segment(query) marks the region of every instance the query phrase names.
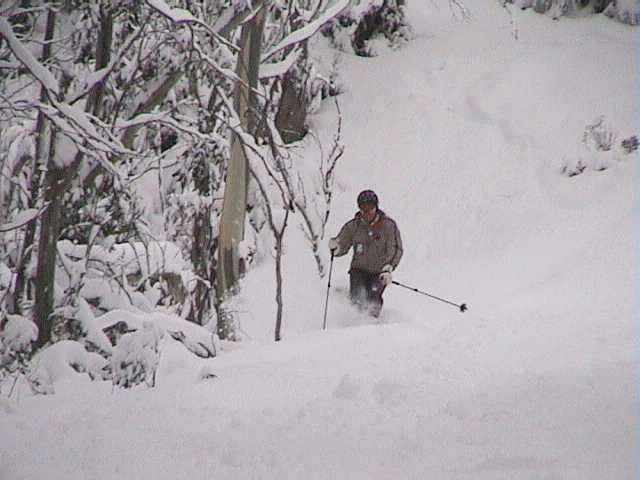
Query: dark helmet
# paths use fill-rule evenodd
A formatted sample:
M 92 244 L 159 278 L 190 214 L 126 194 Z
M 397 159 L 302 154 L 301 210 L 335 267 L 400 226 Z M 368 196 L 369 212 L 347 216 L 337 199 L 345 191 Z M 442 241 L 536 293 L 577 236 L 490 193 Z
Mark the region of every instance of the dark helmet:
M 365 190 L 359 193 L 357 198 L 357 202 L 358 206 L 365 204 L 370 204 L 378 206 L 378 198 L 375 192 L 371 190 Z

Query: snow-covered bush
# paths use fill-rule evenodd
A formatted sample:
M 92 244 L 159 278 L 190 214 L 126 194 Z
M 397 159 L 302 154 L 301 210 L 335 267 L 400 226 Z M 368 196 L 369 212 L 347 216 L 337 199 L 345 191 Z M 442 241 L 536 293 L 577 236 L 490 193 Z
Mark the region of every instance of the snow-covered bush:
M 536 12 L 546 14 L 550 16 L 554 19 L 558 19 L 562 16 L 573 13 L 587 5 L 589 3 L 584 0 L 532 0 L 530 5 Z
M 397 48 L 413 37 L 413 32 L 406 20 L 404 0 L 356 0 L 352 5 L 336 19 L 330 23 L 323 29 L 323 33 L 331 39 L 337 48 L 347 51 L 352 51 L 361 56 L 375 56 L 379 54 L 377 45 L 381 43 L 391 48 Z
M 563 165 L 560 173 L 568 177 L 573 177 L 582 174 L 586 170 L 587 166 L 585 162 L 584 162 L 582 158 L 579 158 L 573 161 L 567 160 L 565 159 L 564 165 Z
M 32 367 L 27 379 L 34 394 L 55 394 L 55 383 L 63 380 L 72 381 L 98 381 L 107 379 L 109 375 L 108 367 L 110 363 L 104 357 L 94 352 L 89 352 L 82 343 L 70 340 L 61 340 L 39 351 L 32 360 Z
M 75 302 L 77 305 L 73 317 L 74 326 L 77 331 L 75 338 L 83 344 L 88 351 L 96 352 L 106 359 L 111 355 L 113 350 L 112 343 L 106 333 L 101 327 L 100 323 L 94 314 L 88 302 L 79 295 Z
M 60 379 L 71 376 L 75 376 L 80 373 L 87 374 L 91 380 L 101 380 L 107 377 L 108 373 L 105 369 L 108 362 L 103 356 L 87 351 L 84 345 L 78 342 L 69 340 L 58 341 L 52 345 L 41 350 L 32 359 L 32 346 L 37 338 L 38 332 L 37 326 L 26 318 L 16 315 L 6 315 L 0 322 L 0 385 L 10 376 L 14 376 L 16 381 L 19 375 L 23 375 L 33 394 L 55 394 L 54 382 Z
M 125 187 L 115 182 L 109 177 L 102 176 L 96 180 L 94 185 L 71 189 L 65 196 L 65 204 L 69 207 L 65 216 L 65 226 L 61 233 L 61 239 L 66 239 L 78 244 L 103 243 L 110 242 L 122 243 L 138 237 L 139 224 L 145 214 L 140 196 L 130 187 Z
M 34 395 L 50 395 L 55 394 L 54 382 L 47 370 L 36 368 L 28 372 L 26 377 L 29 387 Z
M 29 174 L 28 170 L 29 162 L 34 156 L 35 144 L 34 139 L 29 130 L 32 126 L 26 121 L 14 121 L 11 125 L 2 126 L 2 135 L 0 135 L 0 224 L 5 222 L 10 212 L 14 212 L 19 209 L 24 209 L 28 207 L 28 178 Z M 0 89 L 4 89 L 5 85 L 0 80 Z
M 623 23 L 631 25 L 636 25 L 640 24 L 640 0 L 534 0 L 507 0 L 522 9 L 533 8 L 536 12 L 548 15 L 556 21 L 562 16 L 573 14 L 581 10 L 591 12 L 598 14 L 603 13 L 609 17 L 614 18 Z
M 7 255 L 9 253 L 0 251 L 0 307 L 0 311 L 8 311 L 7 304 L 7 298 L 10 292 L 11 287 L 13 280 L 13 273 L 7 264 L 1 259 L 3 255 Z
M 135 242 L 120 244 L 90 246 L 82 244 L 75 244 L 63 239 L 58 243 L 59 257 L 64 266 L 60 276 L 61 287 L 66 291 L 71 290 L 78 281 L 77 277 L 82 275 L 81 286 L 78 290 L 79 295 L 101 311 L 107 311 L 114 308 L 135 308 L 149 313 L 158 303 L 181 306 L 184 301 L 186 293 L 182 274 L 189 271 L 189 267 L 177 245 L 171 242 L 161 242 L 153 241 L 149 243 Z M 73 271 L 79 272 L 74 276 Z
M 624 23 L 635 26 L 640 24 L 640 0 L 613 0 L 604 11 L 605 15 L 616 19 Z
M 155 376 L 160 356 L 158 345 L 164 334 L 162 330 L 151 322 L 145 321 L 141 330 L 125 334 L 120 339 L 114 350 L 110 363 L 112 372 L 112 381 L 114 385 L 124 388 L 130 388 L 144 382 L 149 386 L 155 386 Z
M 28 364 L 32 349 L 32 343 L 37 339 L 38 331 L 37 326 L 29 320 L 23 317 L 16 315 L 8 315 L 0 313 L 0 383 L 9 376 L 15 374 L 26 374 L 28 370 Z
M 353 35 L 353 46 L 356 53 L 363 56 L 376 56 L 378 52 L 375 47 L 375 41 L 384 38 L 390 47 L 396 48 L 412 37 L 411 30 L 406 22 L 403 2 L 395 1 L 384 1 L 380 7 L 373 7 L 367 11 L 361 19 Z
M 614 132 L 613 127 L 605 120 L 604 116 L 600 116 L 593 123 L 586 125 L 583 133 L 582 140 L 583 145 L 587 152 L 574 158 L 566 158 L 562 167 L 561 173 L 569 177 L 573 177 L 581 174 L 586 171 L 604 171 L 613 166 L 618 162 L 623 160 L 625 156 L 629 155 L 636 151 L 638 147 L 638 140 L 636 136 L 632 136 L 625 139 L 621 142 L 616 141 L 617 136 Z
M 120 345 L 122 337 L 130 333 L 143 330 L 145 322 L 151 322 L 163 332 L 169 334 L 171 338 L 183 344 L 185 348 L 197 356 L 205 358 L 214 357 L 220 346 L 216 343 L 220 340 L 212 331 L 215 324 L 207 328 L 190 321 L 171 315 L 162 314 L 156 312 L 151 317 L 147 314 L 135 313 L 122 310 L 113 310 L 97 318 L 96 322 L 113 345 Z
M 625 154 L 630 154 L 638 150 L 640 143 L 637 136 L 633 135 L 621 141 L 621 146 Z
M 610 151 L 615 143 L 616 137 L 610 125 L 605 120 L 605 116 L 599 116 L 593 123 L 586 126 L 583 135 L 583 143 L 588 151 Z
M 211 319 L 213 308 L 211 298 L 215 295 L 214 291 L 218 225 L 222 206 L 220 201 L 216 201 L 215 194 L 221 187 L 226 166 L 227 146 L 226 141 L 212 139 L 198 142 L 180 161 L 181 168 L 174 174 L 172 185 L 168 192 L 163 213 L 164 227 L 168 239 L 176 244 L 182 253 L 183 258 L 189 260 L 191 273 L 184 283 L 184 298 L 181 315 L 198 324 L 207 324 Z

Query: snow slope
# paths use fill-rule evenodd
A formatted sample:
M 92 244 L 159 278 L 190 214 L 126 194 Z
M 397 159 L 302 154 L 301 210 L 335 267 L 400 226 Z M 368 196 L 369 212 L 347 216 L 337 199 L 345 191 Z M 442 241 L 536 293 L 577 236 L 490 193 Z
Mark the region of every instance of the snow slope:
M 355 211 L 355 197 L 362 188 L 375 188 L 383 209 L 399 222 L 406 254 L 395 276 L 397 280 L 470 306 L 467 313 L 394 286 L 387 291 L 380 324 L 351 311 L 346 298 L 348 258 L 336 259 L 329 308 L 329 331 L 320 331 L 326 281 L 317 279 L 314 261 L 294 227 L 286 244 L 284 341 L 270 344 L 275 316 L 273 266 L 267 257 L 246 280 L 239 310 L 246 341 L 208 362 L 197 360 L 169 338 L 164 338 L 157 389 L 112 392 L 110 383 L 61 383 L 55 396 L 0 400 L 0 479 L 233 478 L 629 479 L 638 477 L 638 389 L 637 156 L 594 157 L 582 144 L 583 128 L 603 114 L 621 139 L 638 131 L 637 30 L 600 17 L 554 21 L 531 12 L 513 11 L 518 41 L 506 13 L 498 5 L 474 0 L 465 2 L 473 15 L 469 21 L 454 21 L 447 6 L 412 0 L 408 9 L 417 39 L 403 49 L 368 60 L 343 55 L 341 69 L 347 91 L 341 96 L 346 152 L 340 164 L 329 233 L 334 234 Z M 580 158 L 609 162 L 610 168 L 568 178 L 560 173 L 563 166 Z M 318 134 L 329 139 L 335 130 L 335 108 L 328 102 L 312 125 Z M 213 371 L 218 377 L 200 381 L 201 368 Z

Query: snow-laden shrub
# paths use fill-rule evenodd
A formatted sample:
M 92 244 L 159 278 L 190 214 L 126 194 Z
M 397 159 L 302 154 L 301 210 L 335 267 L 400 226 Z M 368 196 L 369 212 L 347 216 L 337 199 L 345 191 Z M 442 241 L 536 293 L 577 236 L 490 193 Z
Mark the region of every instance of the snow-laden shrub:
M 586 152 L 576 157 L 565 159 L 561 170 L 561 174 L 571 177 L 579 175 L 586 171 L 603 171 L 610 168 L 638 149 L 638 138 L 634 136 L 629 137 L 617 143 L 617 136 L 612 126 L 605 120 L 604 116 L 600 116 L 592 123 L 585 126 L 582 138 L 582 142 Z
M 611 126 L 606 122 L 604 116 L 599 116 L 593 123 L 586 126 L 583 135 L 583 143 L 588 151 L 610 151 L 615 143 L 616 137 Z
M 87 351 L 81 343 L 69 340 L 60 341 L 40 351 L 31 360 L 32 344 L 37 338 L 38 332 L 37 326 L 26 318 L 16 315 L 7 315 L 0 323 L 0 384 L 8 377 L 13 375 L 17 381 L 18 376 L 23 375 L 33 394 L 55 394 L 55 382 L 64 378 L 75 377 L 79 374 L 87 374 L 91 380 L 104 380 L 109 374 L 105 369 L 108 364 L 107 360 L 98 354 Z
M 588 11 L 597 14 L 603 13 L 609 17 L 614 18 L 623 23 L 634 26 L 640 24 L 640 0 L 530 0 L 509 0 L 509 2 L 522 9 L 532 8 L 538 13 L 546 14 L 557 21 L 561 16 L 570 15 L 580 10 L 589 9 Z
M 115 348 L 111 358 L 112 380 L 114 385 L 124 388 L 130 388 L 143 382 L 150 386 L 155 386 L 155 376 L 160 356 L 158 345 L 164 334 L 162 330 L 151 322 L 145 321 L 142 329 L 123 335 Z
M 28 372 L 26 376 L 29 387 L 34 395 L 50 395 L 55 394 L 54 382 L 47 370 L 41 369 L 33 369 Z
M 616 19 L 623 23 L 631 25 L 636 25 L 640 24 L 640 0 L 613 0 L 604 11 L 605 15 Z
M 7 264 L 0 260 L 0 311 L 10 311 L 6 305 L 8 293 L 12 285 L 13 281 L 13 273 Z
M 541 13 L 549 15 L 554 19 L 558 19 L 562 16 L 570 14 L 586 6 L 588 2 L 584 0 L 532 0 L 530 5 L 537 13 Z
M 0 383 L 10 375 L 15 374 L 25 374 L 28 370 L 28 363 L 32 349 L 32 343 L 37 339 L 38 333 L 38 328 L 33 322 L 19 315 L 6 315 L 0 318 Z
M 561 16 L 570 15 L 588 6 L 594 13 L 601 13 L 609 5 L 612 0 L 522 0 L 508 0 L 508 2 L 523 10 L 531 8 L 538 13 L 545 14 L 557 21 Z
M 29 160 L 35 156 L 35 146 L 34 137 L 31 133 L 31 125 L 26 121 L 18 121 L 3 128 L 0 137 L 0 224 L 4 221 L 8 214 L 16 209 L 25 208 L 28 204 L 28 174 Z
M 55 394 L 55 383 L 61 381 L 88 381 L 105 380 L 109 377 L 108 367 L 110 362 L 97 353 L 88 351 L 81 342 L 70 340 L 61 340 L 38 352 L 32 361 L 32 367 L 27 377 L 30 387 L 34 394 Z
M 130 187 L 126 188 L 116 182 L 110 177 L 100 177 L 97 181 L 98 185 L 81 188 L 73 188 L 64 194 L 64 202 L 67 208 L 61 238 L 80 244 L 115 242 L 123 243 L 137 236 L 138 226 L 145 214 L 142 197 Z
M 512 0 L 505 3 L 510 3 L 519 8 L 523 10 L 530 8 L 533 6 L 534 0 Z
M 355 52 L 359 55 L 364 56 L 376 56 L 379 50 L 375 46 L 377 41 L 385 40 L 391 48 L 396 48 L 411 38 L 411 31 L 405 19 L 404 5 L 400 2 L 388 1 L 384 1 L 380 8 L 373 7 L 362 17 L 353 35 L 353 44 Z
M 397 48 L 413 37 L 412 30 L 406 20 L 404 0 L 357 0 L 338 17 L 323 28 L 323 32 L 326 36 L 330 37 L 337 48 L 347 51 L 351 50 L 360 56 L 375 56 L 379 54 L 380 46 L 387 46 L 391 48 Z
M 112 343 L 104 330 L 100 327 L 99 322 L 96 318 L 88 302 L 79 296 L 76 301 L 77 305 L 74 314 L 73 322 L 78 333 L 77 338 L 89 351 L 96 352 L 105 358 L 109 357 L 112 353 L 113 349 Z
M 633 135 L 621 141 L 621 146 L 625 154 L 631 154 L 636 151 L 637 151 L 640 145 L 640 141 L 639 141 L 637 136 Z
M 604 151 L 602 152 L 588 152 L 577 157 L 566 159 L 561 171 L 562 174 L 568 177 L 573 177 L 581 174 L 586 171 L 593 171 L 600 172 L 613 167 L 620 159 L 611 151 Z
M 182 305 L 185 300 L 186 290 L 184 277 L 190 270 L 177 245 L 171 242 L 151 242 L 147 244 L 136 242 L 121 244 L 88 246 L 84 244 L 75 244 L 63 239 L 58 244 L 58 249 L 65 266 L 60 277 L 65 278 L 64 273 L 76 270 L 82 273 L 82 285 L 79 289 L 80 295 L 98 309 L 106 311 L 118 308 L 124 309 L 133 307 L 138 310 L 150 312 L 160 303 L 167 305 Z M 62 285 L 65 290 L 72 288 L 77 280 L 69 277 L 68 282 Z
M 120 345 L 122 337 L 130 333 L 143 330 L 145 322 L 152 322 L 155 326 L 185 347 L 190 352 L 201 358 L 213 358 L 220 347 L 218 337 L 211 330 L 214 326 L 207 328 L 185 319 L 180 318 L 174 315 L 168 315 L 157 313 L 150 315 L 136 313 L 119 310 L 113 310 L 96 319 L 102 330 L 109 338 L 113 345 Z

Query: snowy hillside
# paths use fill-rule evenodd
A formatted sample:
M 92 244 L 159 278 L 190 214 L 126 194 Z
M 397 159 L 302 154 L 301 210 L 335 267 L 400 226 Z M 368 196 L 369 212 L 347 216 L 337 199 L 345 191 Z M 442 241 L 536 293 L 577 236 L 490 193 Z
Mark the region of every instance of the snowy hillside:
M 329 235 L 333 236 L 354 213 L 357 192 L 370 187 L 379 194 L 382 209 L 399 223 L 406 253 L 393 279 L 469 306 L 468 313 L 397 287 L 388 287 L 380 322 L 353 312 L 348 302 L 348 256 L 334 261 L 327 331 L 321 331 L 327 280 L 318 278 L 315 262 L 299 231 L 292 227 L 286 240 L 283 341 L 273 344 L 275 279 L 272 259 L 267 255 L 245 280 L 238 306 L 244 341 L 226 346 L 216 359 L 198 360 L 167 336 L 162 341 L 156 389 L 112 390 L 111 383 L 67 378 L 59 383 L 56 395 L 32 397 L 24 388 L 10 399 L 0 398 L 0 479 L 246 479 L 269 478 L 366 479 L 631 479 L 639 476 L 637 275 L 637 153 L 589 151 L 582 134 L 602 116 L 618 142 L 638 132 L 637 30 L 602 16 L 553 20 L 529 11 L 513 10 L 513 21 L 497 2 L 467 1 L 470 19 L 454 20 L 447 4 L 409 0 L 408 14 L 416 39 L 399 50 L 383 50 L 375 58 L 341 56 L 344 157 L 339 161 Z M 336 128 L 336 107 L 328 101 L 312 121 L 315 134 L 330 139 Z M 581 164 L 585 169 L 577 176 L 567 174 Z M 308 155 L 317 154 L 314 142 L 308 141 Z

